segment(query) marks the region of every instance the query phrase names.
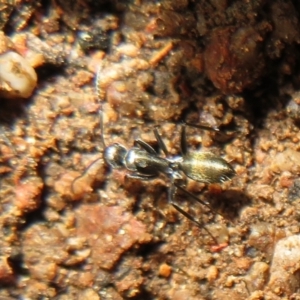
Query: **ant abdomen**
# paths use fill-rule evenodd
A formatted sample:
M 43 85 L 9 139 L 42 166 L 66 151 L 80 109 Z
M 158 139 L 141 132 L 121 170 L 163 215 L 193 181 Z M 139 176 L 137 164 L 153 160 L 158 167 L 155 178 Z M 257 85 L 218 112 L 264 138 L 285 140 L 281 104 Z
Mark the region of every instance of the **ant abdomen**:
M 200 182 L 209 183 L 221 183 L 230 179 L 236 174 L 232 166 L 226 161 L 222 158 L 210 152 L 191 152 L 184 155 L 184 159 L 179 163 L 179 167 L 183 172 L 186 176 L 193 180 Z

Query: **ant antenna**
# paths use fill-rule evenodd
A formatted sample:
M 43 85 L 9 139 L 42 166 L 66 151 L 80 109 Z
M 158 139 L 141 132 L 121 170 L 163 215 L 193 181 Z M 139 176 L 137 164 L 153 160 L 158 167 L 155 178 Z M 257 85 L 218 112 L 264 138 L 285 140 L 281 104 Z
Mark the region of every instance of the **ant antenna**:
M 100 123 L 101 139 L 102 144 L 104 149 L 106 148 L 106 144 L 104 138 L 104 133 L 103 116 L 103 112 L 101 100 L 101 90 L 99 86 L 99 80 L 101 71 L 101 67 L 99 66 L 97 70 L 94 83 L 97 97 L 97 99 L 101 107 L 99 110 Z M 76 182 L 87 175 L 89 170 L 90 170 L 93 165 L 98 162 L 100 158 L 92 162 L 85 170 L 82 175 L 81 175 L 74 179 L 71 185 L 71 190 L 75 195 L 75 188 L 74 190 L 75 184 Z
M 98 101 L 101 106 L 100 110 L 99 108 L 100 125 L 101 135 L 101 139 L 103 146 L 104 150 L 106 148 L 106 144 L 104 138 L 104 133 L 103 116 L 104 118 L 103 112 L 101 100 L 101 90 L 99 84 L 100 75 L 101 71 L 102 70 L 100 66 L 99 66 L 96 73 L 95 82 L 95 86 L 97 98 Z

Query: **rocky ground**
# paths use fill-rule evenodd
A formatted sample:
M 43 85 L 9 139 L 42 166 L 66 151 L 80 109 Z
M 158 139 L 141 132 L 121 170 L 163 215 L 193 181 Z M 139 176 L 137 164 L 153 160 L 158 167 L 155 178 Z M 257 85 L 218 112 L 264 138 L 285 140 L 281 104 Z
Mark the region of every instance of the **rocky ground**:
M 0 226 L 0 299 L 103 299 L 173 299 L 209 299 L 253 300 L 299 299 L 300 243 L 299 227 L 300 195 L 300 133 L 299 18 L 300 6 L 297 1 L 268 0 L 238 1 L 215 0 L 112 1 L 7 1 L 0 1 L 0 97 L 1 101 L 0 160 L 1 187 Z M 168 179 L 165 175 L 150 181 L 126 178 L 127 170 L 111 170 L 103 160 L 103 137 L 106 145 L 118 142 L 130 149 L 139 137 L 158 150 L 153 130 L 157 125 L 171 155 L 180 154 L 180 130 L 182 120 L 219 128 L 220 132 L 205 131 L 192 127 L 187 127 L 187 140 L 190 152 L 199 149 L 215 153 L 230 162 L 237 176 L 223 184 L 208 185 L 190 180 L 186 181 L 186 189 L 202 200 L 210 203 L 211 210 L 179 191 L 176 197 L 178 204 L 208 229 L 215 239 L 176 211 L 167 201 Z M 99 114 L 101 108 L 104 116 L 104 131 L 102 135 Z M 98 68 L 99 74 L 96 93 L 95 78 Z

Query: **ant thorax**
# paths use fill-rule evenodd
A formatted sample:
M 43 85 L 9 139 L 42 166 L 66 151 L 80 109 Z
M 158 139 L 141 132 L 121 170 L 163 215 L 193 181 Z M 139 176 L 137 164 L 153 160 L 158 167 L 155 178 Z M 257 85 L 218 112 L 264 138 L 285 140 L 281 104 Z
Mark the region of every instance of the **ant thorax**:
M 183 159 L 183 157 L 178 155 L 172 157 L 168 157 L 167 159 L 169 163 L 169 167 L 171 171 L 170 173 L 179 172 L 180 170 L 180 164 L 182 163 Z
M 151 153 L 142 148 L 136 147 L 132 147 L 134 148 L 129 149 L 125 158 L 125 162 L 124 162 L 126 169 L 132 172 L 135 172 L 139 174 L 144 175 L 158 176 L 158 173 L 166 173 L 168 168 L 168 162 L 166 159 L 159 156 L 157 154 Z

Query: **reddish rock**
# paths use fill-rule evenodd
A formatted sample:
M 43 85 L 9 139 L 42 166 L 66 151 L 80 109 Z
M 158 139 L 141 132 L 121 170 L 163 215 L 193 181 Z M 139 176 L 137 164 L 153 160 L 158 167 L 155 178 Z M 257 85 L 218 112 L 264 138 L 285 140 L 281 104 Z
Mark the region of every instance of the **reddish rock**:
M 85 237 L 92 250 L 91 256 L 93 264 L 97 264 L 100 268 L 111 269 L 115 263 L 119 259 L 123 252 L 131 247 L 136 243 L 143 243 L 149 241 L 150 237 L 147 233 L 145 225 L 138 221 L 129 213 L 124 211 L 124 209 L 120 207 L 111 207 L 96 205 L 82 205 L 76 210 L 77 228 L 77 236 L 81 237 Z
M 234 93 L 241 92 L 246 88 L 252 86 L 257 79 L 264 73 L 264 60 L 260 49 L 262 44 L 263 38 L 253 27 L 242 27 L 238 29 L 234 27 L 225 27 L 215 29 L 212 33 L 204 53 L 205 66 L 208 76 L 215 86 L 224 93 Z
M 15 277 L 14 272 L 13 274 L 13 270 L 11 267 L 8 263 L 7 257 L 1 257 L 0 260 L 0 284 L 10 284 L 14 283 Z
M 43 183 L 40 178 L 36 177 L 30 177 L 24 182 L 22 182 L 16 186 L 15 193 L 15 197 L 14 202 L 15 206 L 23 212 L 29 212 L 34 210 L 38 208 L 40 204 L 40 197 L 42 192 L 43 184 Z

